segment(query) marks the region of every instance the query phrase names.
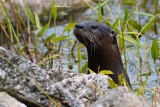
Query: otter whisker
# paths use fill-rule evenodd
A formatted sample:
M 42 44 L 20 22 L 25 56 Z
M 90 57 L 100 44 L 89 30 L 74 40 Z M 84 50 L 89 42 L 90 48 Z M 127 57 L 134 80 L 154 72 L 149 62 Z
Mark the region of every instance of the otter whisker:
M 96 42 L 97 42 L 95 38 L 94 39 L 93 35 L 90 35 L 92 39 L 93 44 L 96 45 L 97 48 L 97 46 Z
M 95 41 L 98 42 L 99 45 L 100 43 L 96 36 L 92 35 Z
M 83 35 L 86 35 L 84 31 L 82 30 L 81 29 L 82 37 L 82 38 L 86 45 L 88 45 L 87 40 L 84 38 L 87 38 Z
M 88 33 L 85 32 L 85 34 L 88 39 L 92 44 L 93 42 L 92 36 L 91 38 Z
M 95 40 L 96 39 L 92 38 L 92 43 L 95 44 L 93 45 L 97 47 L 97 43 L 96 45 Z
M 90 43 L 91 54 L 92 52 L 93 51 L 94 51 L 93 45 L 92 44 L 96 45 L 95 44 L 93 39 L 88 33 L 84 33 L 88 36 L 87 37 L 91 44 Z
M 92 54 L 93 52 L 94 56 L 96 51 L 97 45 L 95 42 L 94 37 L 93 39 L 91 35 L 88 35 L 89 38 L 91 38 L 91 52 Z
M 91 44 L 95 45 L 97 48 L 97 43 L 96 45 L 95 40 L 92 36 L 94 35 L 88 35 L 88 38 L 90 38 Z
M 96 41 L 97 42 L 95 39 L 94 37 L 93 39 L 93 35 L 88 35 L 89 38 L 91 38 L 91 41 L 93 44 L 94 45 L 97 47 Z
M 92 38 L 88 35 L 90 34 L 86 34 L 88 39 L 89 39 L 90 42 L 92 42 Z

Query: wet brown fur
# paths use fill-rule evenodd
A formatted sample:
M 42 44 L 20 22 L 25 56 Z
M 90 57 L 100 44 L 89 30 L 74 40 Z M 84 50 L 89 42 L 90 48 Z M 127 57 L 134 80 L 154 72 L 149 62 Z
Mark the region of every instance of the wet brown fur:
M 85 21 L 86 22 L 82 22 L 76 25 L 74 29 L 74 33 L 79 42 L 80 42 L 85 45 L 86 49 L 87 47 L 88 57 L 88 68 L 89 68 L 95 72 L 98 73 L 98 71 L 105 70 L 110 70 L 115 74 L 109 75 L 117 84 L 119 83 L 118 78 L 120 74 L 123 74 L 127 81 L 130 86 L 130 82 L 127 74 L 124 68 L 119 50 L 117 43 L 116 35 L 117 35 L 115 31 L 112 31 L 112 29 L 104 24 L 98 23 L 97 22 Z

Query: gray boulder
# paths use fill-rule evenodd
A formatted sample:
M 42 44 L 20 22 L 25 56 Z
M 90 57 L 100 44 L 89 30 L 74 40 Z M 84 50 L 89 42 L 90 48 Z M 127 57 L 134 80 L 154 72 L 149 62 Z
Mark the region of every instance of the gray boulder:
M 92 107 L 123 107 L 135 107 L 133 106 L 140 107 L 147 107 L 147 102 L 134 94 L 129 92 L 126 88 L 120 87 L 116 89 L 111 89 L 109 84 L 107 80 L 110 78 L 106 75 L 96 74 L 87 74 L 73 73 L 72 71 L 59 69 L 60 70 L 49 70 L 43 69 L 39 67 L 35 64 L 21 57 L 16 55 L 11 52 L 4 49 L 4 48 L 0 47 L 0 91 L 6 92 L 27 106 L 38 107 L 45 107 L 52 106 L 52 102 L 56 102 L 54 104 L 59 104 L 65 107 L 87 107 L 91 106 Z M 137 102 L 139 106 L 136 106 Z
M 129 92 L 129 90 L 125 87 L 119 87 L 114 89 L 113 89 L 106 92 L 105 95 L 104 95 L 98 99 L 95 103 L 90 106 L 91 107 L 149 107 L 149 105 L 143 98 L 138 96 L 134 94 Z
M 35 64 L 8 51 L 1 47 L 0 48 L 0 84 L 2 84 L 1 88 L 0 86 L 0 91 L 6 91 L 11 94 L 16 93 L 17 94 L 14 94 L 16 98 L 19 98 L 19 100 L 24 99 L 26 100 L 23 102 L 29 101 L 30 98 L 33 102 L 29 102 L 35 104 L 33 105 L 44 106 L 48 106 L 48 100 L 47 95 L 54 99 L 58 102 L 60 101 L 61 104 L 73 107 L 84 107 L 85 105 L 89 105 L 95 101 L 110 88 L 107 80 L 109 77 L 105 75 L 97 74 L 89 74 L 91 75 L 84 74 L 74 73 L 68 70 L 69 71 L 67 71 L 46 70 L 39 67 Z
M 27 107 L 27 106 L 21 103 L 14 98 L 3 92 L 0 92 L 0 107 Z

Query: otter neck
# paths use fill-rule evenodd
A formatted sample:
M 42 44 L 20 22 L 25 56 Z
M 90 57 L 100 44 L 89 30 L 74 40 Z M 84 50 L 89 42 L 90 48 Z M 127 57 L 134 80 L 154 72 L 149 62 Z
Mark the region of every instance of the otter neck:
M 120 54 L 118 46 L 116 44 L 112 45 L 106 44 L 108 45 L 99 46 L 101 47 L 96 48 L 95 53 L 91 48 L 87 48 L 88 54 L 88 68 L 92 70 L 97 73 L 102 70 L 112 70 L 110 71 L 114 72 L 114 74 L 113 78 L 118 78 L 118 74 L 119 75 L 126 71 L 125 70 L 123 66 L 122 60 Z M 118 83 L 118 81 L 114 81 L 117 83 Z M 112 75 L 110 75 L 111 77 L 112 79 Z

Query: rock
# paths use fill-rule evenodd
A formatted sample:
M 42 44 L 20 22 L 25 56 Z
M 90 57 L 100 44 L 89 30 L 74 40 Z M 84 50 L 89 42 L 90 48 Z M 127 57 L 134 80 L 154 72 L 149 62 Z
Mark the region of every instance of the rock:
M 21 103 L 14 98 L 3 92 L 0 92 L 0 107 L 27 107 L 27 106 Z
M 107 79 L 110 78 L 106 75 L 96 74 L 91 74 L 89 75 L 85 74 L 73 73 L 70 71 L 62 71 L 48 70 L 48 71 L 39 67 L 35 64 L 23 58 L 17 56 L 17 55 L 13 54 L 10 52 L 1 47 L 0 50 L 0 84 L 2 84 L 2 88 L 0 88 L 0 91 L 5 91 L 3 90 L 9 89 L 13 91 L 11 92 L 19 93 L 18 96 L 23 96 L 23 99 L 31 99 L 38 104 L 41 104 L 41 106 L 48 106 L 48 99 L 44 94 L 44 92 L 51 96 L 52 98 L 56 99 L 62 103 L 64 105 L 70 106 L 73 107 L 84 107 L 85 105 L 89 105 L 95 101 L 103 94 L 109 89 L 109 85 Z M 38 86 L 41 87 L 41 89 L 38 88 Z
M 136 95 L 132 93 L 130 93 L 126 87 L 119 87 L 114 89 L 113 89 L 106 92 L 105 95 L 98 99 L 95 103 L 90 106 L 91 107 L 149 107 L 149 105 L 143 98 Z
M 153 87 L 152 90 L 153 95 L 152 106 L 155 107 L 160 107 L 160 87 L 159 86 L 157 87 Z
M 65 101 L 72 104 L 69 105 L 75 106 L 71 103 L 75 102 L 80 103 L 79 106 L 79 107 L 89 105 L 95 101 L 99 98 L 101 94 L 105 93 L 109 88 L 108 80 L 107 82 L 108 77 L 104 75 L 90 74 L 91 75 L 82 74 L 78 75 L 73 74 L 74 76 L 75 77 L 63 79 L 62 81 L 51 85 L 47 88 L 47 92 L 49 92 L 51 94 L 58 93 L 58 95 L 54 94 L 56 95 L 56 98 L 66 99 L 70 99 L 70 101 Z M 99 90 L 100 92 L 97 91 Z
M 135 107 L 144 107 L 143 105 L 147 106 L 147 103 L 141 98 L 131 93 L 125 88 L 120 87 L 116 89 L 111 89 L 109 84 L 107 80 L 110 78 L 106 75 L 96 74 L 87 74 L 73 73 L 72 71 L 59 69 L 59 71 L 55 70 L 49 70 L 43 69 L 39 67 L 35 64 L 23 58 L 16 55 L 11 52 L 4 49 L 4 48 L 0 47 L 0 85 L 1 83 L 0 91 L 4 91 L 15 97 L 18 101 L 20 101 L 26 105 L 26 106 L 39 107 L 46 107 L 51 106 L 51 100 L 60 104 L 65 107 L 87 107 L 91 105 L 91 107 L 109 107 L 113 105 L 115 105 L 112 107 L 120 107 L 124 106 L 124 104 L 128 107 L 134 107 L 133 105 L 139 104 L 137 105 L 140 105 Z M 47 97 L 50 96 L 49 98 Z

